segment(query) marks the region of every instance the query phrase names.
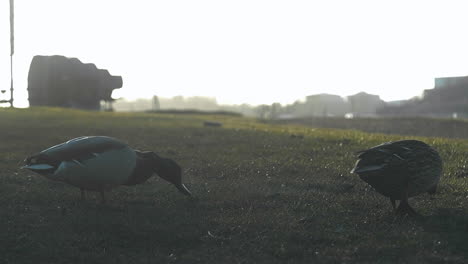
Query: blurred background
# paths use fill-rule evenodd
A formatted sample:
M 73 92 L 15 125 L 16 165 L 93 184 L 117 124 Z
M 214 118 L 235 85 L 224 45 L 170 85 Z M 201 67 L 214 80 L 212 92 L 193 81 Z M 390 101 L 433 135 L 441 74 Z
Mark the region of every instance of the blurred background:
M 133 111 L 168 109 L 228 110 L 250 115 L 284 118 L 299 116 L 325 116 L 426 115 L 457 117 L 466 116 L 466 98 L 468 55 L 466 51 L 468 40 L 464 32 L 468 19 L 464 12 L 467 4 L 463 1 L 394 1 L 390 2 L 362 1 L 235 1 L 157 1 L 91 0 L 73 1 L 44 0 L 42 1 L 15 1 L 14 105 L 19 108 L 35 104 L 28 101 L 28 77 L 34 56 L 62 55 L 68 58 L 74 58 L 99 70 L 107 70 L 110 76 L 122 77 L 121 88 L 107 85 L 106 92 L 97 92 L 99 84 L 90 84 L 89 77 L 73 77 L 76 92 L 72 92 L 62 84 L 57 84 L 54 78 L 68 78 L 78 71 L 74 69 L 60 73 L 67 77 L 59 77 L 37 72 L 34 83 L 48 82 L 34 91 L 46 90 L 52 86 L 66 91 L 69 97 L 86 96 L 86 90 L 99 100 L 104 110 Z M 1 1 L 0 8 L 0 85 L 6 92 L 10 87 L 10 37 L 8 1 Z M 40 62 L 37 67 L 55 72 L 50 63 Z M 83 107 L 81 103 L 63 101 L 61 106 Z M 55 93 L 53 89 L 45 93 L 45 98 Z M 9 93 L 5 92 L 2 99 L 9 99 Z M 94 95 L 110 93 L 108 97 Z

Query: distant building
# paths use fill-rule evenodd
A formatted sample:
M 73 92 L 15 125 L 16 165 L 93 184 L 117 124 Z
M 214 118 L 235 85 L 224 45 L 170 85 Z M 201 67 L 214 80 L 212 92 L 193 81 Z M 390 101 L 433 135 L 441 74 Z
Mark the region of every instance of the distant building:
M 347 113 L 349 108 L 348 105 L 342 97 L 337 95 L 327 94 L 318 94 L 314 95 L 306 96 L 305 108 L 309 116 L 343 116 Z
M 53 106 L 75 108 L 94 110 L 99 110 L 101 106 L 101 100 L 108 103 L 113 101 L 111 96 L 114 89 L 122 87 L 122 76 L 111 76 L 108 71 L 103 69 L 98 69 L 94 64 L 90 63 L 85 64 L 76 58 L 70 58 L 55 55 L 57 56 L 35 56 L 32 61 L 29 71 L 28 80 L 28 90 L 30 106 Z
M 434 89 L 428 89 L 423 92 L 422 98 L 417 98 L 406 101 L 405 103 L 398 106 L 388 106 L 378 112 L 383 115 L 402 116 L 419 116 L 442 117 L 461 117 L 468 118 L 468 76 L 461 76 L 459 77 L 451 77 L 435 78 L 434 83 Z
M 350 106 L 350 110 L 354 117 L 359 116 L 365 116 L 367 117 L 372 116 L 376 116 L 377 110 L 385 106 L 385 101 L 381 100 L 379 96 L 370 94 L 364 92 L 360 92 L 360 93 L 346 97 Z
M 434 81 L 434 88 L 437 89 L 441 89 L 454 88 L 456 89 L 460 87 L 468 87 L 468 76 L 461 76 L 457 77 L 443 77 L 435 78 Z
M 425 90 L 423 95 L 423 99 L 435 102 L 442 104 L 451 104 L 452 106 L 462 104 L 468 104 L 468 76 L 463 76 L 461 77 L 453 77 L 435 78 L 435 85 L 434 89 Z

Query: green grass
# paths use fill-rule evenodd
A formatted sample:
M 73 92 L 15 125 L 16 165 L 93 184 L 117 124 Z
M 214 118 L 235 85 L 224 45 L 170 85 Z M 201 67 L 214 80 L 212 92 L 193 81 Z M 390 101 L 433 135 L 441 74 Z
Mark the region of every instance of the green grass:
M 468 141 L 458 139 L 420 138 L 438 149 L 445 163 L 444 173 L 436 199 L 432 200 L 425 194 L 409 200 L 416 210 L 426 216 L 422 221 L 393 216 L 389 201 L 374 191 L 356 176 L 349 173 L 355 162 L 354 152 L 387 141 L 411 137 L 367 133 L 350 130 L 319 129 L 296 125 L 277 125 L 261 123 L 249 118 L 220 115 L 207 115 L 101 113 L 48 108 L 22 110 L 1 109 L 0 114 L 1 128 L 0 133 L 0 254 L 3 263 L 375 263 L 468 263 Z M 183 168 L 184 181 L 196 197 L 191 199 L 179 194 L 173 186 L 155 176 L 143 185 L 116 188 L 107 195 L 108 204 L 100 204 L 98 194 L 91 193 L 84 203 L 77 188 L 58 182 L 54 182 L 19 168 L 26 156 L 71 138 L 85 135 L 106 135 L 119 138 L 137 149 L 153 151 L 176 160 Z M 220 128 L 202 127 L 205 120 L 224 123 Z
M 468 120 L 464 119 L 446 119 L 426 118 L 404 117 L 367 118 L 358 118 L 348 119 L 341 117 L 308 117 L 302 118 L 281 120 L 267 121 L 271 123 L 282 124 L 300 124 L 320 128 L 353 129 L 373 133 L 397 134 L 404 135 L 415 136 L 460 138 L 468 139 Z

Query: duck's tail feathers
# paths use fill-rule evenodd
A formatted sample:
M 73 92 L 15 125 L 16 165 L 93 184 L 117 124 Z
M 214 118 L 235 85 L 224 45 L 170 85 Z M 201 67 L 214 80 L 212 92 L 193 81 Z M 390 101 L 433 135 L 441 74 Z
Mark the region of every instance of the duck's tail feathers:
M 381 165 L 371 165 L 360 167 L 356 167 L 352 169 L 351 173 L 360 173 L 364 172 L 380 170 L 381 169 L 386 165 L 383 164 L 379 164 Z
M 38 171 L 54 169 L 54 167 L 48 164 L 28 164 L 30 165 L 26 165 L 20 168 L 24 169 L 28 169 Z

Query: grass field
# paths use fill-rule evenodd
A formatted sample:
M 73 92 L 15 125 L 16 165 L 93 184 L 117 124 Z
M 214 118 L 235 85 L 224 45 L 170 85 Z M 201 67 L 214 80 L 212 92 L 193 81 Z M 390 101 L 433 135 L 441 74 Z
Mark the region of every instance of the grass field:
M 296 125 L 267 124 L 236 116 L 206 115 L 100 113 L 59 109 L 38 108 L 25 110 L 1 109 L 0 114 L 1 127 L 0 134 L 0 263 L 312 263 L 468 263 L 468 140 L 418 137 L 433 146 L 440 152 L 445 164 L 438 195 L 432 201 L 426 194 L 413 198 L 409 203 L 426 218 L 418 220 L 394 216 L 389 201 L 374 191 L 356 176 L 349 173 L 356 159 L 353 152 L 387 141 L 412 137 L 366 133 L 350 130 L 319 129 Z M 137 149 L 154 151 L 163 156 L 173 158 L 182 166 L 185 183 L 194 194 L 194 199 L 183 196 L 171 185 L 155 176 L 143 185 L 116 188 L 107 195 L 108 203 L 103 205 L 97 194 L 89 195 L 87 201 L 81 201 L 79 189 L 59 182 L 54 182 L 20 168 L 25 157 L 49 146 L 83 135 L 106 135 L 119 138 Z M 223 127 L 202 127 L 205 120 L 223 122 Z
M 320 128 L 353 129 L 373 133 L 397 134 L 401 135 L 435 137 L 459 138 L 468 139 L 468 121 L 464 119 L 446 119 L 407 117 L 364 118 L 357 118 L 349 119 L 338 117 L 310 117 L 306 118 L 301 118 L 269 121 L 270 123 L 279 124 L 297 124 Z

